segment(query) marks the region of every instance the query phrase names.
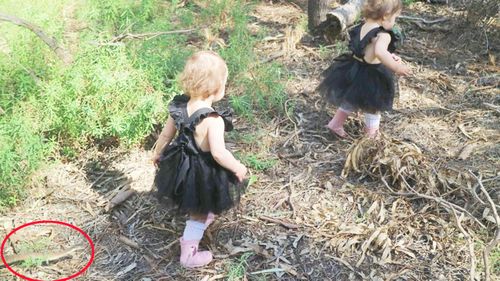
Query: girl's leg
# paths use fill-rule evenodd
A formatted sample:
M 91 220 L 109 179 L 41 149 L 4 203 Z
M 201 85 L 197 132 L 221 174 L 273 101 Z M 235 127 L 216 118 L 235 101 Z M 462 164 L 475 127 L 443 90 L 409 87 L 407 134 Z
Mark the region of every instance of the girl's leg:
M 205 225 L 208 227 L 215 219 L 215 214 L 211 212 L 209 212 L 207 216 L 205 221 Z
M 340 107 L 336 112 L 336 113 L 327 126 L 332 132 L 340 137 L 344 138 L 348 136 L 347 135 L 344 130 L 343 125 L 346 120 L 348 116 L 353 112 L 342 107 Z
M 198 251 L 198 247 L 199 243 L 202 238 L 205 231 L 208 226 L 214 219 L 213 214 L 209 213 L 208 215 L 192 214 L 190 215 L 190 219 L 186 222 L 186 226 L 183 235 L 180 240 L 181 250 L 180 263 L 184 266 L 190 268 L 196 267 L 200 267 L 206 265 L 212 261 L 213 257 L 211 251 Z M 209 221 L 210 216 L 211 220 Z
M 380 113 L 376 112 L 375 114 L 367 113 L 365 113 L 365 131 L 368 137 L 373 138 L 377 136 L 379 129 L 381 116 Z

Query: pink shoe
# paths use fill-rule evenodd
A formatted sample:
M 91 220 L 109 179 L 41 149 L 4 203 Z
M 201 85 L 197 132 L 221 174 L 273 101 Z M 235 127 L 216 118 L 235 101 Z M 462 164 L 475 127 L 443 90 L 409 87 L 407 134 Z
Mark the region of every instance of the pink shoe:
M 181 253 L 180 257 L 180 261 L 181 265 L 187 268 L 191 268 L 200 267 L 204 266 L 208 264 L 212 261 L 213 257 L 212 253 L 209 251 L 198 251 L 199 240 L 194 240 L 186 241 L 182 238 L 180 238 Z
M 379 129 L 378 127 L 371 128 L 365 127 L 365 133 L 366 133 L 368 137 L 373 139 L 374 138 L 378 135 Z
M 211 212 L 209 212 L 206 219 L 205 224 L 207 228 L 215 219 L 215 214 Z
M 333 133 L 342 138 L 344 138 L 348 137 L 348 136 L 344 130 L 343 127 L 344 122 L 345 122 L 349 115 L 348 113 L 341 109 L 338 109 L 335 115 L 331 120 L 326 127 Z

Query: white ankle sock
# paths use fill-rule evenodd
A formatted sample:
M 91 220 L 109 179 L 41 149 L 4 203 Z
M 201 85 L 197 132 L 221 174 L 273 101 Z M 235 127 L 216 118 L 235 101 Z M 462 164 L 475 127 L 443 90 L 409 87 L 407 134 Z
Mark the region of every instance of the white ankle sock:
M 365 113 L 365 124 L 367 128 L 379 128 L 379 127 L 381 116 L 380 114 L 375 114 Z
M 347 114 L 348 115 L 352 114 L 352 111 L 344 108 L 343 107 L 339 107 L 339 111 L 340 110 Z
M 205 223 L 200 222 L 193 220 L 187 220 L 185 230 L 184 228 L 183 238 L 185 241 L 196 240 L 201 240 L 206 229 L 206 227 Z

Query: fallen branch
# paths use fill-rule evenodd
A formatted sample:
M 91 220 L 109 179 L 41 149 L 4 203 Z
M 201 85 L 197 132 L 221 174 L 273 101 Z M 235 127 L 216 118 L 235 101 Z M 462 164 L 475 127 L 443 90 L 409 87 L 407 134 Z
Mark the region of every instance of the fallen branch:
M 488 86 L 479 87 L 472 89 L 468 90 L 468 93 L 470 93 L 478 91 L 486 90 L 496 88 L 499 86 L 497 85 L 490 85 Z
M 488 103 L 484 103 L 482 104 L 489 108 L 496 111 L 498 113 L 500 113 L 500 106 L 495 105 Z
M 274 223 L 279 224 L 289 229 L 296 229 L 300 227 L 300 226 L 295 224 L 289 223 L 279 219 L 266 216 L 260 216 L 259 219 L 270 222 Z
M 106 211 L 108 211 L 118 205 L 124 202 L 131 196 L 135 194 L 135 190 L 131 189 L 126 189 L 128 190 L 120 190 L 110 201 L 106 207 Z
M 463 212 L 459 218 L 454 208 L 453 210 L 452 208 L 455 219 L 457 225 L 459 229 L 462 233 L 466 239 L 469 247 L 470 263 L 470 272 L 469 270 L 470 275 L 470 279 L 471 281 L 475 281 L 476 259 L 475 253 L 474 250 L 474 242 L 470 234 L 466 231 L 465 230 L 461 224 L 461 220 L 463 219 Z
M 485 281 L 490 281 L 489 257 L 491 250 L 496 247 L 496 246 L 500 241 L 500 218 L 497 210 L 498 206 L 496 206 L 491 197 L 483 185 L 481 180 L 481 176 L 476 176 L 473 172 L 469 170 L 469 172 L 477 181 L 482 191 L 486 197 L 492 209 L 493 213 L 496 223 L 496 231 L 495 236 L 488 244 L 483 251 L 483 256 L 485 275 Z
M 448 19 L 447 18 L 443 18 L 432 20 L 425 19 L 420 17 L 404 16 L 399 16 L 398 19 L 408 20 L 413 21 L 417 21 L 421 22 L 425 24 L 433 24 L 448 21 Z
M 49 36 L 38 26 L 22 19 L 17 17 L 4 14 L 0 12 L 0 21 L 5 21 L 28 29 L 34 33 L 50 47 L 62 61 L 66 64 L 70 64 L 72 60 L 70 53 L 60 45 L 55 38 Z
M 328 255 L 329 258 L 331 258 L 336 261 L 339 262 L 345 266 L 349 269 L 354 273 L 360 276 L 364 280 L 366 280 L 366 276 L 359 270 L 355 270 L 352 265 L 348 262 L 338 257 L 332 256 L 333 255 Z
M 146 33 L 136 34 L 127 33 L 121 34 L 111 39 L 109 42 L 105 43 L 99 43 L 102 44 L 108 44 L 120 42 L 123 40 L 128 39 L 142 39 L 149 40 L 162 35 L 189 33 L 190 33 L 199 29 L 187 29 L 185 30 L 164 31 L 160 32 L 150 32 Z
M 403 177 L 401 177 L 401 178 L 406 185 L 410 190 L 412 192 L 397 192 L 391 191 L 391 195 L 410 197 L 410 196 L 414 196 L 426 199 L 432 200 L 445 207 L 448 209 L 454 209 L 462 212 L 465 213 L 471 218 L 479 225 L 483 228 L 486 228 L 486 226 L 480 222 L 480 221 L 464 208 L 450 202 L 442 198 L 428 195 L 424 194 L 422 194 L 413 189 Z M 393 190 L 384 179 L 382 181 L 389 190 Z M 450 210 L 447 211 L 449 211 L 451 214 Z
M 5 256 L 5 261 L 7 265 L 11 265 L 25 260 L 32 259 L 37 259 L 42 260 L 47 263 L 53 261 L 58 260 L 67 256 L 71 255 L 71 253 L 77 250 L 81 250 L 84 248 L 81 246 L 75 246 L 65 250 L 52 253 L 25 253 Z
M 132 240 L 125 236 L 121 235 L 120 235 L 118 240 L 124 244 L 133 248 L 139 250 L 141 249 L 138 243 Z
M 451 29 L 448 27 L 444 27 L 440 26 L 430 27 L 426 25 L 423 24 L 425 23 L 418 21 L 412 21 L 412 23 L 416 25 L 419 28 L 424 31 L 432 31 L 445 32 L 449 32 Z

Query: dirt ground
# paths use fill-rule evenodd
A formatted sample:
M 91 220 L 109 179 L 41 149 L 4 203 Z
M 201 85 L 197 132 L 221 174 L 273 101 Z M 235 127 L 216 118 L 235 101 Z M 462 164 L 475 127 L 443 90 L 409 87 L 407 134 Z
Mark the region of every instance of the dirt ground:
M 270 34 L 256 46 L 263 61 L 275 61 L 285 66 L 290 75 L 286 90 L 293 109 L 265 124 L 236 123 L 238 134 L 253 134 L 257 141 L 247 142 L 230 139 L 235 151 L 255 152 L 277 161 L 271 169 L 251 172 L 259 178 L 247 191 L 238 208 L 218 218 L 208 230 L 202 246 L 213 251 L 216 260 L 199 271 L 180 268 L 178 242 L 186 220 L 171 206 L 158 203 L 151 190 L 154 173 L 147 144 L 144 148 L 126 152 L 114 149 L 89 151 L 78 163 L 62 163 L 39 173 L 27 201 L 0 219 L 0 237 L 26 222 L 39 220 L 60 220 L 76 225 L 89 234 L 95 244 L 95 261 L 79 280 L 428 280 L 485 280 L 483 252 L 498 233 L 498 219 L 500 164 L 500 113 L 499 70 L 494 59 L 498 54 L 499 37 L 488 38 L 490 49 L 486 49 L 486 34 L 480 28 L 458 29 L 461 9 L 418 2 L 403 13 L 409 18 L 399 21 L 406 38 L 399 50 L 401 57 L 410 63 L 414 75 L 399 79 L 400 94 L 393 112 L 383 113 L 380 138 L 372 142 L 362 137 L 362 118 L 354 116 L 347 121 L 346 130 L 353 138 L 340 141 L 323 128 L 336 110 L 325 103 L 315 91 L 322 72 L 342 48 L 306 33 L 306 6 L 300 1 L 267 1 L 257 5 L 251 26 L 256 32 L 264 28 Z M 46 265 L 31 267 L 15 265 L 15 269 L 33 278 L 62 278 L 78 272 L 90 259 L 90 248 L 80 234 L 65 227 L 48 226 L 19 230 L 6 247 L 5 254 L 10 255 L 19 243 L 46 237 L 48 252 L 79 246 L 71 258 L 59 259 Z M 490 249 L 489 262 L 492 281 L 500 275 L 500 250 L 497 246 Z M 110 205 L 115 195 L 127 190 L 134 191 L 130 198 L 118 206 Z M 0 268 L 0 280 L 17 280 L 4 268 Z M 431 20 L 445 18 L 442 22 L 427 24 L 416 18 Z

